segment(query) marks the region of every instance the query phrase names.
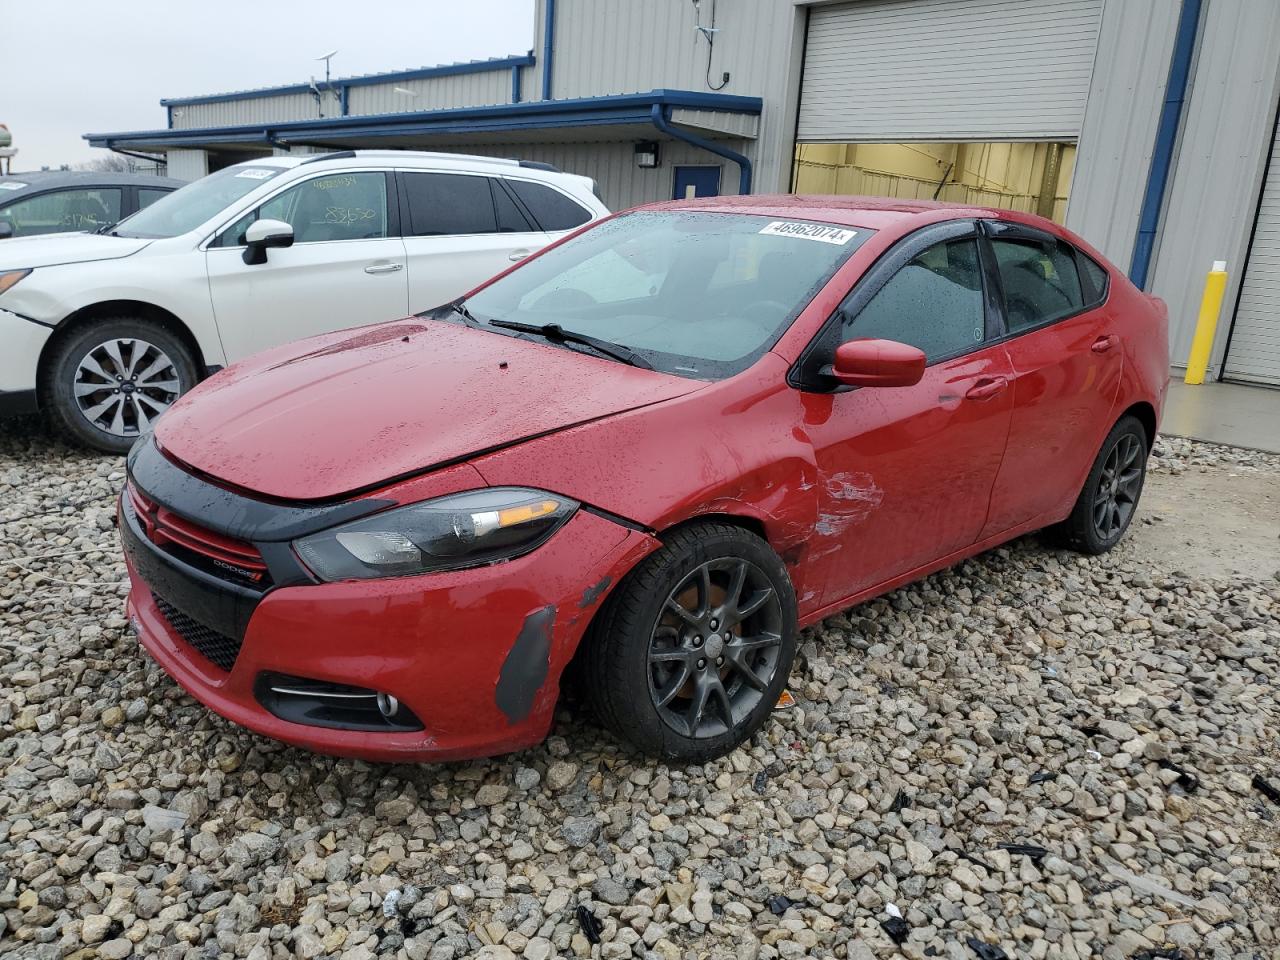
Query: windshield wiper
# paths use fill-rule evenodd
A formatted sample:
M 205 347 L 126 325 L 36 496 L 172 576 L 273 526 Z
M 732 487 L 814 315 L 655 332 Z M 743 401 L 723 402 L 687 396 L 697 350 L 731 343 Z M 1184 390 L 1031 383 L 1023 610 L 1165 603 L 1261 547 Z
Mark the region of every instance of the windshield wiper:
M 615 360 L 643 369 L 652 370 L 653 366 L 643 357 L 624 346 L 581 333 L 565 330 L 559 324 L 553 323 L 539 325 L 492 319 L 487 321 L 490 326 L 538 335 L 554 343 L 575 343 L 584 345 Z

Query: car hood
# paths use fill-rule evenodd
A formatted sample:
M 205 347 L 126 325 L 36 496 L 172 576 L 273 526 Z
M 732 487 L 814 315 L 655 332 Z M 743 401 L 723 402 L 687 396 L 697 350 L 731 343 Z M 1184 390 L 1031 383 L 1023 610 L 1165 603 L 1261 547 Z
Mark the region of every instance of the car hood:
M 313 338 L 260 354 L 211 378 L 176 403 L 158 422 L 155 439 L 171 458 L 227 484 L 264 495 L 292 500 L 327 500 L 385 485 L 390 481 L 572 426 L 687 394 L 705 385 L 700 382 L 640 369 L 562 348 L 444 322 L 412 318 Z
M 0 244 L 0 270 L 33 268 L 127 257 L 148 246 L 152 240 L 83 233 L 61 233 L 46 235 L 11 238 Z

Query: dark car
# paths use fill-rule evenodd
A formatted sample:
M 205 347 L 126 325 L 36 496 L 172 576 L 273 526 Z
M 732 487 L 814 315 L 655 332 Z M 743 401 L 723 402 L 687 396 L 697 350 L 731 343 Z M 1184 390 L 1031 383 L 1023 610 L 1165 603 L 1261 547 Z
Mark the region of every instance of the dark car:
M 94 231 L 119 221 L 184 185 L 185 181 L 145 174 L 56 171 L 41 171 L 0 177 L 0 239 L 72 231 Z

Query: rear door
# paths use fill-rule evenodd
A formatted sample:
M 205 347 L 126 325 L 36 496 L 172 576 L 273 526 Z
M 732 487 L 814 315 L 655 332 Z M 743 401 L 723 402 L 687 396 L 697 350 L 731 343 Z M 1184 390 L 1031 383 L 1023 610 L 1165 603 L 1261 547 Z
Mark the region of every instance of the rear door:
M 403 201 L 404 241 L 408 258 L 408 290 L 410 313 L 417 313 L 451 301 L 545 245 L 550 239 L 498 178 L 482 174 L 401 170 L 398 175 Z
M 398 229 L 398 209 L 394 202 L 394 178 L 386 171 L 342 171 L 323 173 L 289 186 L 222 231 L 205 252 L 211 298 L 224 350 L 231 361 L 280 343 L 338 329 L 399 318 L 407 314 L 406 254 Z M 257 219 L 281 220 L 294 226 L 294 245 L 268 250 L 266 264 L 246 264 L 243 259 L 245 229 Z
M 945 222 L 917 231 L 889 252 L 854 288 L 837 314 L 838 334 L 825 352 L 844 340 L 866 338 L 891 339 L 921 348 L 928 362 L 922 381 L 909 387 L 861 388 L 808 397 L 805 429 L 814 446 L 819 473 L 819 514 L 811 555 L 826 583 L 823 602 L 831 603 L 883 584 L 974 544 L 984 523 L 1008 433 L 1010 413 L 1009 364 L 1003 345 L 991 342 L 995 312 L 974 222 Z
M 1013 369 L 1012 414 L 1008 447 L 993 491 L 991 512 L 981 536 L 990 536 L 1038 517 L 1053 522 L 1068 511 L 1111 423 L 1121 378 L 1123 355 L 1119 324 L 1107 303 L 1106 271 L 1072 246 L 1048 233 L 1015 224 L 984 220 L 984 234 L 1000 281 L 1004 331 L 1003 338 Z

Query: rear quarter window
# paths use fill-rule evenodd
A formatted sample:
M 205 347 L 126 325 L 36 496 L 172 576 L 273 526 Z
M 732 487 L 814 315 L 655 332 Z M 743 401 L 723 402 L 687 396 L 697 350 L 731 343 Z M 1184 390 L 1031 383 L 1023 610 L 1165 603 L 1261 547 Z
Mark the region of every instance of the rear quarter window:
M 1088 307 L 1094 307 L 1106 300 L 1109 290 L 1109 274 L 1104 268 L 1090 257 L 1077 249 L 1076 253 Z
M 592 216 L 591 212 L 567 196 L 548 186 L 534 182 L 508 179 L 506 183 L 544 231 L 555 232 L 570 230 L 589 221 Z

